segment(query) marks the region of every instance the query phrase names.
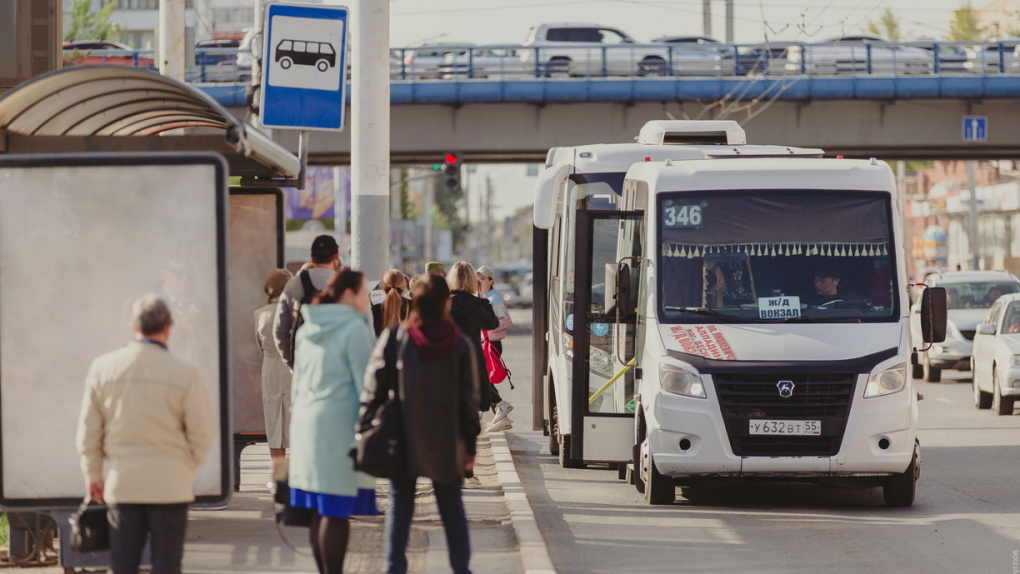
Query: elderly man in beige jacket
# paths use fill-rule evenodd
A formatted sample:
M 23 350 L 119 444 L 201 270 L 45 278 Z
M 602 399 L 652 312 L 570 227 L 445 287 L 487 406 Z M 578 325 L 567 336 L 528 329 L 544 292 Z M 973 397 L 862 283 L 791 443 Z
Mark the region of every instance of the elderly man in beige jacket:
M 194 500 L 192 483 L 195 473 L 208 454 L 214 434 L 214 419 L 205 384 L 196 368 L 173 356 L 166 347 L 172 323 L 169 306 L 154 293 L 140 298 L 132 307 L 131 329 L 137 338 L 125 347 L 96 358 L 89 369 L 79 423 L 77 444 L 88 492 L 93 500 L 108 503 L 111 532 L 111 569 L 114 574 L 137 574 L 144 545 L 151 534 L 152 574 L 177 574 L 181 572 L 188 504 Z

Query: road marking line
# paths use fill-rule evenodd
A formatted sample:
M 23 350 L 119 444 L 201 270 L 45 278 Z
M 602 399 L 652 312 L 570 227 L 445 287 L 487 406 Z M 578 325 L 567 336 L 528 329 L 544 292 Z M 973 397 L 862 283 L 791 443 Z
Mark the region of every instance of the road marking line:
M 941 397 L 937 397 L 936 399 L 937 401 L 949 404 L 952 404 L 953 402 L 954 401 Z

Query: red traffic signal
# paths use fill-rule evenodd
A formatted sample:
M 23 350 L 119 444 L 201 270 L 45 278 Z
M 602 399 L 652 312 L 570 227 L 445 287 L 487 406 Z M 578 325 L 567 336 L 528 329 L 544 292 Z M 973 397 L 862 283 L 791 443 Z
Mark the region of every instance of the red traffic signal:
M 454 153 L 447 153 L 445 156 L 445 162 L 447 165 L 456 164 L 458 161 L 458 156 Z

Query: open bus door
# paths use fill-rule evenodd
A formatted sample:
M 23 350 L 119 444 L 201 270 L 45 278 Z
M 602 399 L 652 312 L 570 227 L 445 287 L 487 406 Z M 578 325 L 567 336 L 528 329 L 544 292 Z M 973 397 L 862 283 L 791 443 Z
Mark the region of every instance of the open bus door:
M 569 447 L 569 459 L 578 463 L 593 462 L 625 463 L 631 459 L 634 429 L 634 375 L 633 362 L 634 330 L 630 325 L 634 319 L 633 298 L 626 309 L 617 312 L 615 299 L 607 301 L 607 293 L 616 293 L 616 285 L 606 285 L 607 267 L 612 270 L 611 277 L 615 276 L 619 261 L 640 255 L 639 240 L 644 212 L 636 211 L 610 211 L 578 210 L 577 215 L 575 253 L 573 315 L 567 319 L 567 331 L 572 335 L 571 418 L 571 433 L 569 445 L 564 441 L 563 448 Z M 632 278 L 625 278 L 628 290 L 635 294 L 636 272 Z M 614 346 L 614 340 L 624 341 L 622 345 Z

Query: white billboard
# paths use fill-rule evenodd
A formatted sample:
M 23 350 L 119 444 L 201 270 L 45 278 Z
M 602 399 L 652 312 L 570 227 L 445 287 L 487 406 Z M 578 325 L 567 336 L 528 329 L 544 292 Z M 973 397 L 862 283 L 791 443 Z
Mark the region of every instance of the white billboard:
M 0 505 L 14 507 L 53 507 L 77 505 L 86 488 L 74 444 L 86 372 L 93 358 L 123 346 L 132 337 L 128 327 L 130 304 L 148 291 L 161 294 L 171 305 L 174 323 L 169 346 L 171 352 L 199 367 L 218 417 L 218 435 L 206 463 L 199 469 L 194 486 L 199 502 L 221 502 L 230 495 L 230 465 L 226 298 L 226 165 L 221 155 L 208 153 L 183 154 L 83 154 L 60 156 L 0 156 L 0 464 Z

